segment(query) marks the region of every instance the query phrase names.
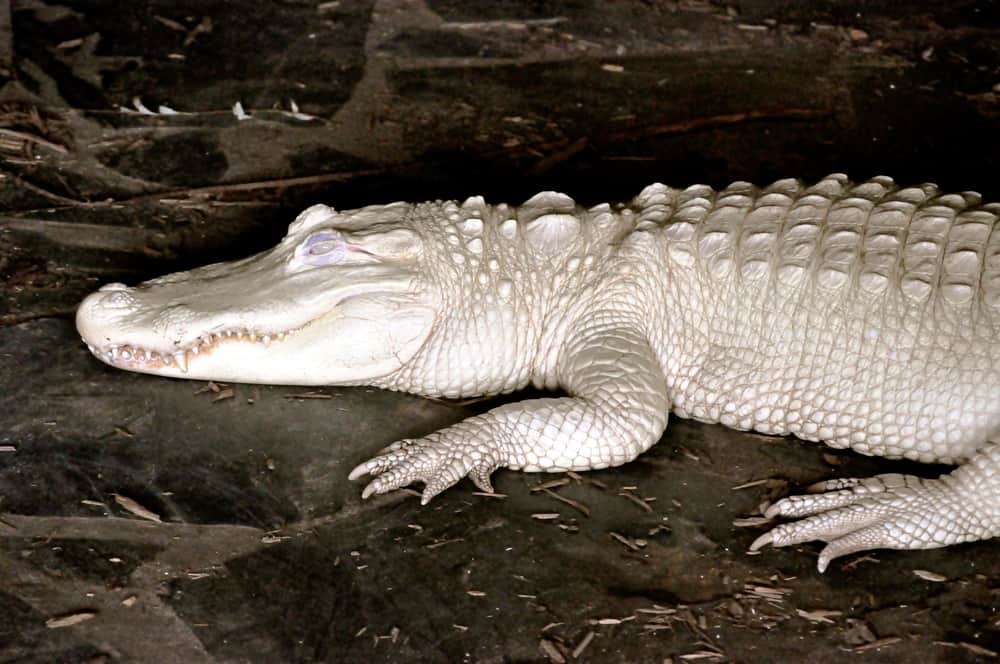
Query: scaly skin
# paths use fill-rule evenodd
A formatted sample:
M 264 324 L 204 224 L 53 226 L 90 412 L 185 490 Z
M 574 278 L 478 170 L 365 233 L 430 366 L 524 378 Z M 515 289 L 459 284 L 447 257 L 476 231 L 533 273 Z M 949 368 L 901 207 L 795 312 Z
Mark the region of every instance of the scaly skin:
M 779 525 L 752 544 L 783 546 L 814 539 L 829 542 L 818 560 L 821 572 L 836 557 L 868 548 L 927 548 L 1000 536 L 1000 205 L 981 205 L 976 194 L 941 195 L 932 184 L 898 190 L 887 177 L 855 185 L 835 174 L 808 188 L 790 179 L 760 189 L 738 182 L 719 192 L 699 185 L 681 191 L 653 184 L 627 205 L 584 210 L 564 195 L 546 191 L 514 209 L 472 198 L 463 203 L 396 204 L 340 213 L 320 205 L 303 212 L 279 247 L 248 260 L 174 275 L 130 289 L 118 283 L 90 296 L 79 308 L 78 328 L 95 355 L 117 367 L 165 375 L 292 384 L 366 384 L 432 396 L 460 397 L 512 391 L 530 385 L 563 389 L 568 396 L 510 403 L 422 438 L 396 442 L 352 471 L 350 478 L 371 477 L 363 497 L 423 481 L 423 503 L 466 476 L 487 491 L 491 472 L 500 467 L 537 471 L 585 470 L 626 464 L 661 438 L 669 413 L 775 435 L 788 434 L 884 457 L 960 465 L 937 480 L 895 475 L 824 483 L 772 505 L 767 516 L 801 519 Z

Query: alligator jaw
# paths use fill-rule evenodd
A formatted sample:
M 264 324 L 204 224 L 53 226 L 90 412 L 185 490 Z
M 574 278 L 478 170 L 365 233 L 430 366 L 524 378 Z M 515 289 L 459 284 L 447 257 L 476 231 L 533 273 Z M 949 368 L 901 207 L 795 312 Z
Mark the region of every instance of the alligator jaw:
M 256 345 L 266 350 L 274 344 L 282 342 L 295 331 L 260 334 L 242 328 L 225 330 L 200 336 L 195 343 L 172 352 L 164 352 L 128 343 L 114 343 L 100 348 L 91 343 L 86 338 L 80 337 L 93 355 L 111 366 L 128 370 L 161 374 L 175 369 L 182 374 L 187 374 L 191 363 L 210 355 L 221 347 L 238 344 L 245 350 L 248 346 Z

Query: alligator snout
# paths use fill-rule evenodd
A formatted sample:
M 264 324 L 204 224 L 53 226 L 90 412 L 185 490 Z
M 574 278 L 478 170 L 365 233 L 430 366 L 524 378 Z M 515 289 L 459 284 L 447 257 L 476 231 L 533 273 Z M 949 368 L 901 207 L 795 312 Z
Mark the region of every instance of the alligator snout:
M 128 316 L 136 307 L 136 300 L 132 293 L 132 289 L 121 283 L 112 283 L 104 286 L 84 299 L 77 310 L 76 322 L 79 333 L 87 343 L 102 346 L 110 340 L 105 337 L 115 323 Z

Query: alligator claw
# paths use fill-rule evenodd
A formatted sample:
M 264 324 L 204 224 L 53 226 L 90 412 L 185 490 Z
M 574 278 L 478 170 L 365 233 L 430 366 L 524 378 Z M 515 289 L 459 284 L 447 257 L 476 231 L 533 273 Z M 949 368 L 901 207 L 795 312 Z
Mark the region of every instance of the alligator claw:
M 500 465 L 479 448 L 458 445 L 439 435 L 432 435 L 425 438 L 400 440 L 385 448 L 375 457 L 356 466 L 348 476 L 350 480 L 356 480 L 366 475 L 372 478 L 361 494 L 363 499 L 404 487 L 415 482 L 421 482 L 425 485 L 421 498 L 421 504 L 426 505 L 435 496 L 467 476 L 484 492 L 493 492 L 489 476 Z
M 753 552 L 767 545 L 788 546 L 814 540 L 828 542 L 820 554 L 817 565 L 822 574 L 834 558 L 860 551 L 878 548 L 905 549 L 923 549 L 945 546 L 965 539 L 962 535 L 967 525 L 962 517 L 961 496 L 956 495 L 952 485 L 939 479 L 931 480 L 909 475 L 886 474 L 864 479 L 833 480 L 816 484 L 806 489 L 814 493 L 786 497 L 773 505 L 764 513 L 768 518 L 783 517 L 801 518 L 801 520 L 780 524 L 756 539 L 749 548 Z

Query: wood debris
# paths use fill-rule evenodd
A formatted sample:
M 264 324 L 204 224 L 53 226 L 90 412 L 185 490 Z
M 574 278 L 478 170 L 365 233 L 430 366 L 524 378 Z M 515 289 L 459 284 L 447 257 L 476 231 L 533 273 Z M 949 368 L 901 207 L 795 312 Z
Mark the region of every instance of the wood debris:
M 140 518 L 159 523 L 163 522 L 161 517 L 157 514 L 148 509 L 129 497 L 114 493 L 113 496 L 116 503 L 130 513 Z
M 473 597 L 485 597 L 486 595 L 485 591 L 475 590 L 466 590 L 466 594 Z
M 801 617 L 811 622 L 832 624 L 835 622 L 829 618 L 843 615 L 843 612 L 835 610 L 826 610 L 822 609 L 812 610 L 796 609 L 796 614 Z
M 98 612 L 91 610 L 84 610 L 51 618 L 45 621 L 46 628 L 53 629 L 67 627 L 81 623 L 94 618 Z
M 289 536 L 284 536 L 276 534 L 267 534 L 262 536 L 260 540 L 262 544 L 272 544 L 279 543 L 283 541 L 289 540 L 292 538 Z
M 913 570 L 914 575 L 924 580 L 932 582 L 945 582 L 949 579 L 947 577 L 927 570 L 917 569 Z
M 13 453 L 17 451 L 17 446 L 4 444 L 5 445 L 0 445 L 0 453 Z
M 778 607 L 783 605 L 788 595 L 792 593 L 792 589 L 782 588 L 777 588 L 770 586 L 751 583 L 745 583 L 743 590 L 748 595 L 764 601 L 773 606 Z
M 639 551 L 649 543 L 645 539 L 631 539 L 615 532 L 609 532 L 610 537 L 621 543 L 633 551 Z
M 589 645 L 595 636 L 595 632 L 591 629 L 583 638 L 580 642 L 573 650 L 571 654 L 573 659 L 578 659 Z
M 766 484 L 770 480 L 765 478 L 765 479 L 756 480 L 747 482 L 739 485 L 733 486 L 731 488 L 732 491 L 736 491 L 754 487 Z
M 869 34 L 865 31 L 858 28 L 851 27 L 847 29 L 847 33 L 850 40 L 855 42 L 864 41 L 868 40 Z
M 554 512 L 548 512 L 546 513 L 535 513 L 531 515 L 531 518 L 538 520 L 556 520 L 561 518 L 561 514 Z
M 669 534 L 672 532 L 670 526 L 663 524 L 658 524 L 652 528 L 647 532 L 647 536 L 652 537 L 657 535 L 662 532 Z M 663 521 L 667 519 L 667 517 L 663 517 Z
M 539 640 L 539 648 L 550 661 L 556 664 L 565 664 L 566 660 L 565 656 L 560 651 L 556 644 L 550 640 L 544 638 Z
M 195 391 L 194 394 L 198 395 L 210 392 L 217 394 L 223 390 L 221 386 L 213 381 L 209 380 L 206 384 Z
M 852 648 L 852 652 L 864 652 L 892 645 L 902 641 L 902 637 L 885 637 L 887 638 L 878 639 L 865 644 L 859 645 Z
M 940 646 L 956 648 L 962 648 L 969 651 L 975 655 L 990 658 L 997 658 L 999 654 L 995 651 L 969 642 L 957 642 L 935 641 L 933 643 Z
M 732 521 L 732 525 L 739 528 L 750 527 L 758 527 L 766 525 L 772 522 L 772 519 L 762 516 L 754 516 L 748 517 L 737 518 Z
M 218 402 L 224 400 L 233 398 L 235 394 L 234 390 L 230 387 L 226 387 L 215 394 L 212 400 L 214 402 Z
M 82 45 L 84 43 L 84 39 L 79 37 L 60 42 L 56 45 L 56 49 L 61 50 L 65 50 L 75 48 Z
M 332 399 L 333 395 L 328 393 L 313 391 L 306 391 L 308 392 L 293 393 L 284 395 L 284 398 L 289 399 Z
M 464 538 L 457 538 L 455 539 L 450 539 L 442 540 L 429 544 L 425 545 L 425 549 L 435 549 L 449 544 L 456 543 L 464 541 Z
M 632 502 L 648 513 L 651 513 L 653 510 L 652 506 L 647 501 L 647 499 L 641 498 L 633 494 L 626 490 L 622 490 L 616 495 L 623 497 Z
M 398 627 L 395 626 L 391 628 L 389 633 L 385 635 L 373 635 L 373 642 L 375 643 L 376 647 L 380 641 L 387 640 L 392 643 L 396 643 L 399 637 L 401 632 Z
M 880 560 L 876 557 L 870 554 L 864 554 L 840 564 L 843 570 L 851 570 L 863 563 L 867 562 L 880 563 Z
M 559 478 L 552 480 L 546 481 L 533 486 L 528 490 L 532 493 L 555 488 L 569 484 L 572 481 L 568 478 Z
M 594 625 L 603 625 L 607 626 L 612 625 L 618 625 L 623 623 L 632 621 L 636 619 L 635 614 L 621 618 L 607 617 L 588 620 L 587 623 Z
M 553 498 L 573 507 L 582 513 L 586 516 L 590 517 L 590 508 L 582 503 L 565 497 L 547 488 L 541 489 L 541 491 Z
M 681 655 L 680 654 L 679 659 L 687 661 L 692 661 L 706 659 L 724 659 L 725 657 L 723 653 L 709 650 L 703 650 Z
M 471 495 L 482 497 L 497 499 L 507 499 L 509 495 L 505 494 L 496 492 L 492 492 L 474 491 Z
M 685 655 L 679 655 L 678 657 L 684 661 L 689 662 L 701 659 L 725 659 L 725 655 L 720 652 L 716 652 L 713 650 L 700 650 L 698 651 L 689 653 Z

